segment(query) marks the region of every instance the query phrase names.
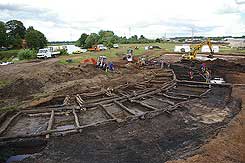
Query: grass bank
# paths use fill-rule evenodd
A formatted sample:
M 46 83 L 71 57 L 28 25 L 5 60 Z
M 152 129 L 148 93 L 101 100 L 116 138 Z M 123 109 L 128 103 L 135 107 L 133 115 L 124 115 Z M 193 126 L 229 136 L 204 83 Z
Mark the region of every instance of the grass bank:
M 0 61 L 7 62 L 8 61 L 12 61 L 13 58 L 17 57 L 18 53 L 20 50 L 9 50 L 5 51 L 0 51 Z

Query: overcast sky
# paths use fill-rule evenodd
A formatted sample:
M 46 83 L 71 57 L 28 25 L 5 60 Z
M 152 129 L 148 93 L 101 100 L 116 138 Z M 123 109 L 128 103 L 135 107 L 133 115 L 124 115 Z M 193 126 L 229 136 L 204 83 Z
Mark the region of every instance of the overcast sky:
M 114 31 L 119 36 L 143 35 L 149 38 L 154 38 L 166 36 L 168 37 L 181 36 L 191 36 L 193 28 L 194 35 L 213 36 L 231 35 L 236 36 L 245 35 L 245 0 L 65 0 L 0 0 L 0 21 L 6 21 L 14 19 L 21 20 L 26 27 L 32 26 L 45 34 L 49 41 L 73 40 L 77 40 L 82 33 L 96 33 L 101 29 Z

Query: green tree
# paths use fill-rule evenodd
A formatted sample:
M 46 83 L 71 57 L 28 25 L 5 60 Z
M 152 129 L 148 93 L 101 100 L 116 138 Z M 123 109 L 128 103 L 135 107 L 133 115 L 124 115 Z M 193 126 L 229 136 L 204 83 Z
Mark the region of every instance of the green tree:
M 7 22 L 5 23 L 7 24 L 5 24 L 8 36 L 8 43 L 16 48 L 20 48 L 22 43 L 22 39 L 24 39 L 26 33 L 26 29 L 21 21 L 15 20 L 11 20 Z
M 85 43 L 85 48 L 87 48 L 92 47 L 92 46 L 97 44 L 99 39 L 99 37 L 96 33 L 92 33 L 86 38 Z
M 0 20 L 0 47 L 5 46 L 7 46 L 7 37 L 6 28 L 4 22 L 1 22 Z
M 7 42 L 8 46 L 16 48 L 21 48 L 22 42 L 22 38 L 18 35 L 16 36 L 8 35 Z
M 85 41 L 89 35 L 88 35 L 85 33 L 83 33 L 77 41 L 76 44 L 76 46 L 83 47 L 85 46 Z
M 26 34 L 26 38 L 27 46 L 32 49 L 36 49 L 43 48 L 43 47 L 47 46 L 47 40 L 44 34 L 39 31 L 34 29 L 33 27 L 29 27 L 27 30 Z
M 119 42 L 123 44 L 127 44 L 128 43 L 128 39 L 124 36 L 125 37 L 120 37 L 119 40 Z
M 22 39 L 25 37 L 26 29 L 21 21 L 15 20 L 11 20 L 7 22 L 6 23 L 6 27 L 9 35 L 15 36 L 19 35 Z
M 148 39 L 147 39 L 142 35 L 141 35 L 138 40 L 139 43 L 148 43 L 149 42 Z
M 162 39 L 158 38 L 154 41 L 160 43 L 162 41 L 160 40 Z
M 105 30 L 107 31 L 102 30 L 100 32 L 99 30 L 98 36 L 99 34 L 99 38 L 98 43 L 101 43 L 109 47 L 113 47 L 111 46 L 116 42 L 116 38 L 113 31 Z
M 139 36 L 135 35 L 133 36 L 132 36 L 128 39 L 129 43 L 138 43 L 138 37 Z

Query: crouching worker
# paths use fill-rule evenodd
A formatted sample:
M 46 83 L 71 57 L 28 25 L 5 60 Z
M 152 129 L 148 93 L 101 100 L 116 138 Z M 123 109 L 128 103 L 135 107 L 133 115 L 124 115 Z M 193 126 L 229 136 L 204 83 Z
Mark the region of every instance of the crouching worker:
M 108 66 L 108 67 L 110 71 L 114 71 L 115 67 L 114 69 L 114 65 L 111 61 Z

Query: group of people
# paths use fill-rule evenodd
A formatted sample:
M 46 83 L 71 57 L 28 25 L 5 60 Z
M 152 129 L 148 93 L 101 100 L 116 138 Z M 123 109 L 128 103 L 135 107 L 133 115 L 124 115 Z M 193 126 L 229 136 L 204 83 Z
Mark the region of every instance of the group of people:
M 100 56 L 97 61 L 96 66 L 96 68 L 99 68 L 106 71 L 106 72 L 110 71 L 114 71 L 115 69 L 113 62 L 110 61 L 107 65 L 107 58 L 103 56 Z
M 206 63 L 202 63 L 200 66 L 200 73 L 199 74 L 204 77 L 207 83 L 211 82 L 210 81 L 211 76 L 210 72 L 207 67 Z M 192 80 L 194 77 L 194 73 L 191 67 L 189 69 L 189 78 Z

